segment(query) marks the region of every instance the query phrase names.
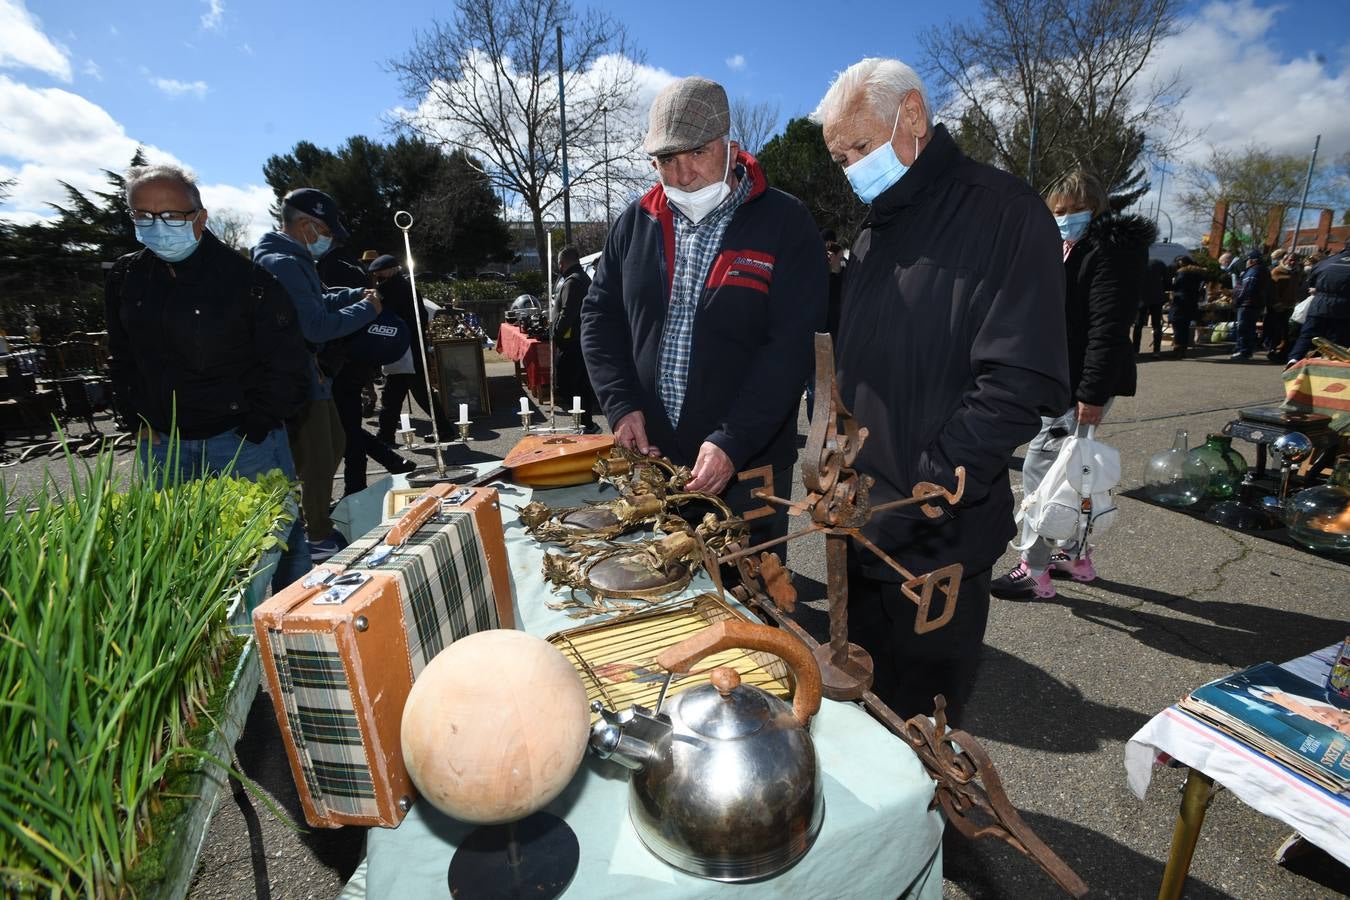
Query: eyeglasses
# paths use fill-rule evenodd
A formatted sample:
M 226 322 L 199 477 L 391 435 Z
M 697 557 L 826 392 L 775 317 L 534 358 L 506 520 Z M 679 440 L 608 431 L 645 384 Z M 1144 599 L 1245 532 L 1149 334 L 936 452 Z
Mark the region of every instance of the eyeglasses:
M 160 212 L 133 209 L 129 212 L 133 223 L 138 226 L 147 227 L 157 220 L 169 226 L 176 227 L 182 227 L 194 221 L 201 209 L 182 211 L 168 210 Z

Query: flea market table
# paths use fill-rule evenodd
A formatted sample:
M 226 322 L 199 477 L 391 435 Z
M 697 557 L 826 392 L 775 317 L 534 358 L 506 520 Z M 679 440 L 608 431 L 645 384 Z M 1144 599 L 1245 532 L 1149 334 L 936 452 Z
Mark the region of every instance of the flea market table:
M 582 898 L 729 898 L 733 897 L 938 898 L 942 895 L 941 814 L 930 808 L 935 785 L 912 750 L 855 704 L 825 700 L 810 727 L 823 772 L 825 816 L 816 844 L 796 866 L 770 880 L 745 884 L 725 884 L 696 878 L 667 867 L 644 848 L 628 820 L 626 769 L 589 756 L 566 790 L 544 810 L 564 819 L 578 836 L 580 865 L 564 896 Z M 420 800 L 397 829 L 372 828 L 367 837 L 366 858 L 340 896 L 346 900 L 366 897 L 441 898 L 448 896 L 447 873 L 451 857 L 472 827 L 449 818 Z M 518 627 L 542 638 L 581 623 L 545 605 L 550 596 L 541 574 L 544 547 L 528 536 L 514 511 L 532 499 L 530 489 L 499 483 Z M 383 493 L 406 482 L 397 475 L 377 482 L 334 513 L 357 534 L 378 524 Z M 573 506 L 602 497 L 599 485 L 532 492 L 550 506 Z M 714 589 L 705 574 L 685 592 L 691 596 Z
M 1158 898 L 1181 897 L 1213 784 L 1217 781 L 1247 805 L 1294 828 L 1302 836 L 1344 864 L 1350 865 L 1350 799 L 1327 791 L 1283 765 L 1173 705 L 1155 716 L 1130 739 L 1125 749 L 1125 765 L 1131 790 L 1142 799 L 1146 793 L 1154 762 L 1165 763 L 1169 758 L 1190 768 Z M 1325 682 L 1339 643 L 1282 664 L 1282 668 L 1316 685 Z
M 528 336 L 522 329 L 515 325 L 504 323 L 499 328 L 497 351 L 515 363 L 517 376 L 528 391 L 538 397 L 549 384 L 551 376 L 551 344 Z

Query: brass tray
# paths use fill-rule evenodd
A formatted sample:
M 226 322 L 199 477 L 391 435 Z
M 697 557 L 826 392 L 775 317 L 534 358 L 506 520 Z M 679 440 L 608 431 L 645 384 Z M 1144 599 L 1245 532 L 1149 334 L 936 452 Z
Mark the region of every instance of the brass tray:
M 707 626 L 726 619 L 749 620 L 747 616 L 708 593 L 679 604 L 629 616 L 619 621 L 578 627 L 553 634 L 546 639 L 560 650 L 579 671 L 590 701 L 598 700 L 611 710 L 622 710 L 633 704 L 654 707 L 667 673 L 654 662 L 662 651 Z M 743 684 L 751 684 L 785 700 L 790 698 L 795 687 L 789 668 L 774 655 L 762 652 L 733 649 L 708 657 L 690 674 L 673 678 L 666 698 L 709 681 L 709 672 L 720 666 L 728 666 L 739 672 Z M 598 713 L 592 713 L 592 721 L 598 719 Z

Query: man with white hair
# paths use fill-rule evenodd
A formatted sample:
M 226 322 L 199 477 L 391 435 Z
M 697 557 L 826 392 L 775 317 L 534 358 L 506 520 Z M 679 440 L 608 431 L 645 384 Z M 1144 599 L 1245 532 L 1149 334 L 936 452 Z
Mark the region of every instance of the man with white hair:
M 816 225 L 800 200 L 768 186 L 758 162 L 729 139 L 729 105 L 722 85 L 693 76 L 672 83 L 654 99 L 643 149 L 650 157 L 659 182 L 621 214 L 611 230 L 581 312 L 581 344 L 589 377 L 618 444 L 644 454 L 662 455 L 693 470 L 689 490 L 720 494 L 737 514 L 767 509 L 749 494 L 767 481 L 775 493 L 786 496 L 796 455 L 797 411 L 812 357 L 812 333 L 824 325 L 828 287 L 827 270 Z M 751 520 L 752 540 L 786 532 L 786 513 L 776 508 Z
M 297 477 L 283 422 L 301 410 L 309 391 L 309 367 L 294 310 L 278 280 L 222 243 L 205 227 L 208 215 L 193 177 L 174 165 L 134 166 L 125 175 L 126 198 L 136 236 L 145 249 L 121 257 L 112 267 L 104 289 L 111 380 L 118 419 L 141 435 L 137 454 L 161 481 L 217 475 L 226 470 L 249 479 L 277 468 L 290 478 Z M 278 590 L 308 572 L 310 560 L 301 521 L 296 519 L 272 585 Z
M 868 58 L 840 73 L 810 118 L 822 125 L 826 146 L 870 211 L 851 247 L 836 354 L 837 377 L 843 401 L 869 433 L 855 466 L 876 480 L 870 497 L 875 506 L 908 495 L 923 481 L 955 489 L 958 466 L 967 472 L 963 500 L 931 520 L 914 507 L 881 512 L 862 529 L 866 538 L 915 573 L 959 563 L 965 570 L 952 621 L 934 632 L 915 634 L 915 607 L 902 594 L 895 571 L 857 543 L 849 551 L 849 636 L 871 653 L 875 667 L 874 691 L 902 717 L 932 713 L 935 693 L 946 695 L 949 718 L 958 722 L 973 687 L 988 613 L 991 569 L 1014 533 L 1013 504 L 1007 469 L 1013 450 L 1037 434 L 1044 414 L 1056 414 L 1068 404 L 1063 272 L 1059 234 L 1044 201 L 1021 180 L 964 156 L 943 124 L 933 125 L 928 95 L 913 69 L 894 59 Z

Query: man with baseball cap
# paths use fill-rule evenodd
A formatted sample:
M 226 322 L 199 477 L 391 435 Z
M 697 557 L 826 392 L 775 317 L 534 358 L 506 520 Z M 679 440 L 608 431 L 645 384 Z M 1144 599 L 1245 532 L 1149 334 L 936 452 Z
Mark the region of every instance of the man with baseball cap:
M 816 226 L 803 203 L 768 186 L 758 162 L 731 140 L 727 94 L 720 84 L 693 76 L 671 83 L 654 100 L 644 145 L 659 182 L 621 214 L 611 230 L 581 314 L 582 347 L 591 382 L 619 445 L 647 454 L 662 454 L 692 469 L 691 490 L 722 494 L 736 512 L 751 515 L 752 539 L 786 531 L 786 516 L 750 496 L 752 489 L 768 482 L 779 496 L 788 491 L 796 452 L 797 411 L 803 384 L 812 365 L 812 334 L 824 326 L 828 275 Z
M 313 353 L 321 351 L 325 343 L 349 335 L 371 322 L 380 313 L 380 302 L 374 291 L 357 288 L 325 288 L 315 263 L 335 245 L 349 236 L 341 221 L 338 206 L 331 196 L 314 188 L 298 188 L 282 198 L 281 230 L 267 232 L 253 249 L 253 260 L 279 280 L 293 303 L 301 332 Z M 329 513 L 332 500 L 333 479 L 344 453 L 345 437 L 331 390 L 334 371 L 324 371 L 312 356 L 310 400 L 296 418 L 288 423 L 288 435 L 302 489 L 302 503 L 313 560 L 320 563 L 346 543 L 334 530 Z

